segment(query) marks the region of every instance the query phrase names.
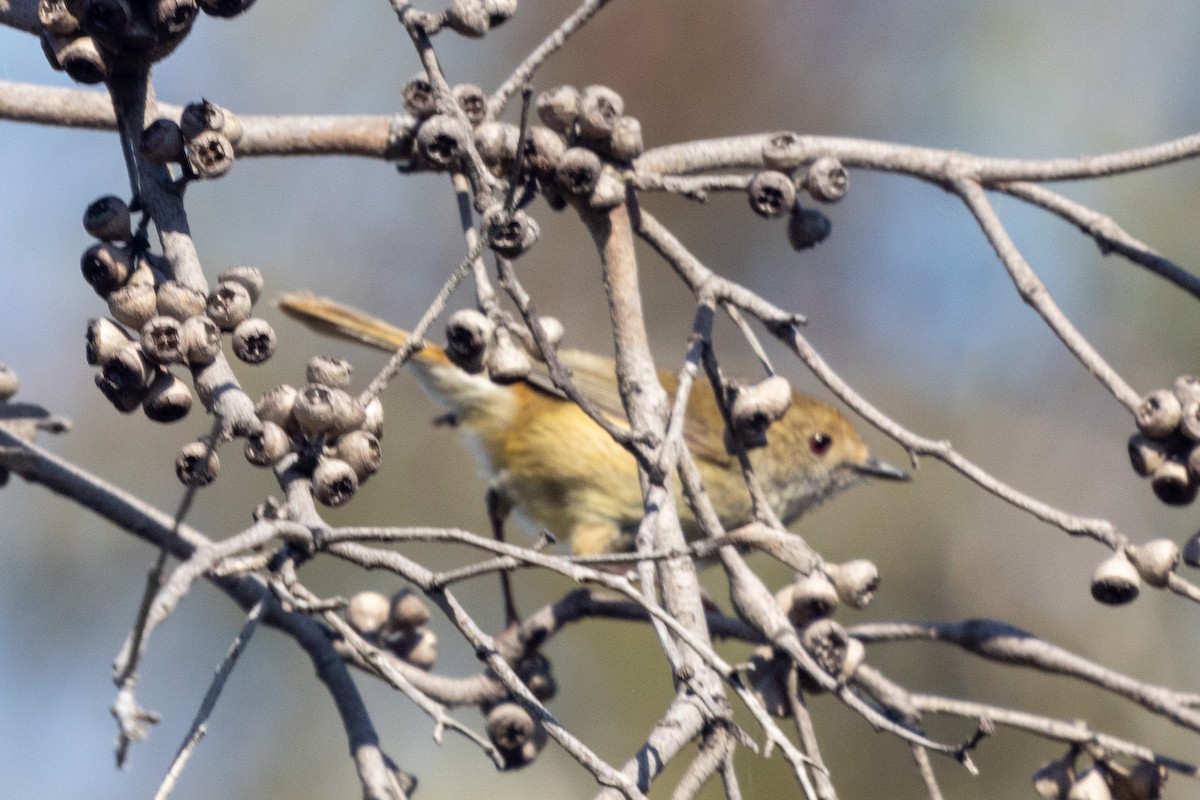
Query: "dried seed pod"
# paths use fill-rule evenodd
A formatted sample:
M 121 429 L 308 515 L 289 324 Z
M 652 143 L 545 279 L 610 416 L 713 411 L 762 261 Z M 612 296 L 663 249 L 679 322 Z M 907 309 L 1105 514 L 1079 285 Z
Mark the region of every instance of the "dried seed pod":
M 67 73 L 76 82 L 90 85 L 102 82 L 109 77 L 109 67 L 106 59 L 91 36 L 81 36 L 74 38 L 61 37 L 53 34 L 45 34 L 44 41 L 47 42 L 57 65 Z
M 166 39 L 180 38 L 190 31 L 199 10 L 196 0 L 150 0 L 146 6 L 146 14 L 152 28 L 159 38 Z
M 764 166 L 769 169 L 785 172 L 790 172 L 801 166 L 804 160 L 804 155 L 799 136 L 793 132 L 784 131 L 770 135 L 764 144 L 762 152 L 762 158 Z
M 381 593 L 373 591 L 364 591 L 356 594 L 351 598 L 346 610 L 346 619 L 353 629 L 365 637 L 375 637 L 380 633 L 388 619 L 390 605 L 387 597 Z
M 518 675 L 534 695 L 542 702 L 547 702 L 556 696 L 558 689 L 556 681 L 552 674 L 550 661 L 540 653 L 535 652 L 520 661 L 516 668 Z
M 1149 761 L 1137 761 L 1130 767 L 1110 760 L 1104 762 L 1105 774 L 1115 800 L 1160 800 L 1167 777 L 1167 772 L 1165 766 Z
M 144 389 L 150 376 L 151 368 L 138 345 L 132 342 L 118 350 L 102 364 L 101 373 L 105 380 L 121 392 L 132 392 Z
M 392 626 L 399 630 L 407 631 L 418 628 L 428 623 L 432 617 L 429 609 L 420 596 L 409 589 L 401 589 L 392 596 L 389 606 L 389 619 Z
M 418 668 L 428 670 L 435 666 L 437 658 L 437 647 L 438 639 L 434 632 L 426 628 L 406 631 L 391 643 L 391 647 L 398 657 Z
M 128 280 L 132 272 L 129 250 L 107 242 L 99 242 L 89 247 L 81 256 L 80 264 L 83 277 L 101 297 L 107 297 L 114 291 L 124 285 Z
M 496 204 L 484 212 L 482 219 L 484 241 L 498 255 L 508 258 L 516 258 L 524 254 L 535 244 L 540 233 L 540 229 L 535 220 L 519 209 L 510 215 L 502 205 Z
M 197 0 L 200 9 L 211 16 L 223 18 L 230 18 L 238 15 L 246 11 L 254 4 L 255 0 Z
M 452 88 L 452 96 L 464 113 L 469 123 L 474 127 L 484 121 L 487 111 L 485 94 L 479 86 L 472 84 L 459 84 Z
M 755 649 L 748 664 L 746 675 L 754 694 L 770 715 L 780 718 L 791 717 L 792 709 L 785 690 L 785 680 L 790 665 L 777 657 L 774 649 L 769 646 L 762 646 Z
M 607 144 L 607 152 L 612 159 L 619 162 L 625 162 L 632 161 L 644 151 L 644 145 L 640 121 L 634 117 L 622 116 L 615 121 L 612 132 Z
M 1151 439 L 1140 433 L 1135 433 L 1130 438 L 1127 446 L 1131 465 L 1136 473 L 1143 477 L 1148 477 L 1169 457 L 1169 450 L 1163 442 Z
M 131 282 L 109 294 L 107 298 L 109 311 L 115 319 L 133 329 L 139 330 L 148 320 L 157 315 L 157 307 L 154 287 L 141 283 Z
M 499 25 L 511 18 L 516 12 L 518 3 L 517 0 L 483 0 L 484 6 L 490 16 L 492 26 L 494 27 Z
M 624 105 L 621 96 L 610 88 L 602 85 L 592 85 L 583 88 L 579 95 L 579 113 L 576 123 L 577 132 L 582 138 L 593 141 L 607 141 L 611 136 L 617 121 L 623 115 Z
M 0 363 L 0 402 L 5 402 L 15 395 L 19 388 L 19 379 L 15 371 L 3 363 Z
M 1160 464 L 1151 476 L 1151 486 L 1156 496 L 1164 503 L 1170 505 L 1189 505 L 1195 498 L 1200 485 L 1192 480 L 1185 465 L 1177 461 L 1169 459 Z
M 132 339 L 122 328 L 107 318 L 98 318 L 89 320 L 86 333 L 86 350 L 85 354 L 88 365 L 99 366 L 111 358 L 120 349 L 130 344 Z
M 730 418 L 735 429 L 747 447 L 766 445 L 765 434 L 768 427 L 783 416 L 791 405 L 792 393 L 790 385 L 785 378 L 775 375 L 751 385 L 738 387 L 733 397 L 730 409 Z
M 91 33 L 105 37 L 116 37 L 121 35 L 129 28 L 133 18 L 133 10 L 128 0 L 82 0 L 82 21 L 85 28 Z
M 181 132 L 185 140 L 193 140 L 206 131 L 222 132 L 225 127 L 227 112 L 221 107 L 207 100 L 186 104 L 181 114 L 179 125 Z
M 337 457 L 347 462 L 354 470 L 356 475 L 361 483 L 379 470 L 381 463 L 381 450 L 378 440 L 374 435 L 363 430 L 354 430 L 340 436 L 337 441 L 335 453 Z
M 485 354 L 484 359 L 488 374 L 492 381 L 499 384 L 509 384 L 526 378 L 532 368 L 528 353 L 514 342 L 506 329 L 497 329 L 494 344 Z
M 562 135 L 570 135 L 579 114 L 579 92 L 574 86 L 563 85 L 541 92 L 536 99 L 536 110 L 539 117 L 545 125 Z
M 468 145 L 472 140 L 472 132 L 462 121 L 445 114 L 435 114 L 422 122 L 417 134 L 417 147 L 420 155 L 433 169 L 449 169 L 457 165 L 465 155 Z
M 139 407 L 148 390 L 143 386 L 123 390 L 107 378 L 102 371 L 95 376 L 95 384 L 114 407 L 122 413 L 131 413 Z
M 292 410 L 292 416 L 303 433 L 312 437 L 327 435 L 338 435 L 359 428 L 365 417 L 362 407 L 343 390 L 311 382 L 299 392 Z
M 849 664 L 848 659 L 851 654 L 851 639 L 842 625 L 832 619 L 824 618 L 813 622 L 806 627 L 801 635 L 801 642 L 804 647 L 813 657 L 823 671 L 836 678 L 843 679 L 851 673 L 846 673 L 847 667 L 857 668 L 857 663 Z M 860 657 L 857 661 L 861 663 Z
M 196 441 L 184 445 L 177 458 L 175 466 L 177 477 L 184 485 L 194 487 L 203 487 L 212 483 L 218 475 L 219 469 L 219 460 L 216 453 L 210 445 L 203 441 Z
M 271 389 L 264 393 L 255 406 L 255 413 L 261 421 L 273 423 L 287 429 L 291 427 L 293 410 L 299 396 L 299 392 L 294 386 L 284 384 Z
M 483 37 L 491 27 L 491 17 L 485 6 L 484 0 L 453 0 L 444 13 L 445 24 L 460 35 L 476 38 Z
M 548 180 L 553 176 L 559 160 L 567 147 L 562 138 L 549 127 L 534 125 L 529 128 L 520 148 L 523 167 L 528 173 L 541 180 Z
M 509 123 L 494 121 L 483 121 L 474 128 L 474 140 L 475 146 L 482 160 L 494 174 L 503 177 L 509 173 L 518 148 L 519 130 L 516 126 Z
M 1100 563 L 1092 577 L 1091 590 L 1092 595 L 1097 601 L 1111 605 L 1118 605 L 1130 602 L 1138 596 L 1140 589 L 1140 583 L 1138 571 L 1123 552 L 1117 552 Z
M 858 559 L 839 564 L 827 565 L 826 573 L 832 582 L 840 600 L 848 606 L 858 609 L 864 608 L 872 602 L 880 587 L 880 576 L 877 568 L 871 561 L 864 559 Z
M 184 360 L 190 365 L 199 366 L 211 364 L 221 352 L 221 337 L 219 328 L 210 318 L 202 314 L 198 314 L 183 321 L 180 328 L 180 342 Z
M 192 394 L 186 382 L 166 370 L 161 370 L 157 374 L 142 402 L 143 411 L 148 418 L 156 422 L 167 423 L 178 421 L 188 414 L 192 406 Z
M 553 348 L 557 348 L 564 334 L 562 323 L 556 318 L 549 316 L 541 316 L 538 320 L 547 343 Z M 527 328 L 518 326 L 510 329 L 530 355 L 539 360 L 544 360 L 531 331 Z
M 145 323 L 141 330 L 140 342 L 143 353 L 152 360 L 161 364 L 182 363 L 184 359 L 181 324 L 175 318 L 164 316 L 155 316 Z
M 318 383 L 337 388 L 345 389 L 350 383 L 352 372 L 352 365 L 345 358 L 325 356 L 313 356 L 309 361 L 306 367 L 306 378 L 309 383 Z
M 231 331 L 244 321 L 250 317 L 253 305 L 249 293 L 242 284 L 231 281 L 224 281 L 217 284 L 208 296 L 205 311 L 222 331 Z
M 818 210 L 805 208 L 797 204 L 793 207 L 789 217 L 787 233 L 789 242 L 793 248 L 798 251 L 812 247 L 824 240 L 829 234 L 831 230 L 831 224 L 828 218 Z
M 579 147 L 573 147 L 565 150 L 555 171 L 555 181 L 565 194 L 575 196 L 590 195 L 600 178 L 603 166 L 599 157 L 590 149 Z
M 143 130 L 138 145 L 139 153 L 149 161 L 160 164 L 177 163 L 184 159 L 184 138 L 178 124 L 171 119 L 161 118 L 156 120 Z
M 261 297 L 264 281 L 263 275 L 257 267 L 249 266 L 239 266 L 221 272 L 217 277 L 218 284 L 227 282 L 240 284 L 248 293 L 252 305 L 256 305 Z
M 789 212 L 793 208 L 796 196 L 795 187 L 791 179 L 784 173 L 772 170 L 765 170 L 754 175 L 747 189 L 747 194 L 750 206 L 755 213 L 766 218 L 774 218 Z
M 606 166 L 602 170 L 596 183 L 588 197 L 587 202 L 588 207 L 597 210 L 608 210 L 624 202 L 626 198 L 626 187 L 623 181 L 614 173 L 612 169 Z
M 825 575 L 814 572 L 780 589 L 776 594 L 776 600 L 780 608 L 797 628 L 802 627 L 815 620 L 829 616 L 838 606 L 838 595 L 833 585 Z
M 272 326 L 264 319 L 252 317 L 240 323 L 233 331 L 231 339 L 232 350 L 239 360 L 251 365 L 263 363 L 273 355 L 277 344 L 277 338 Z
M 1200 442 L 1200 400 L 1192 399 L 1181 406 L 1179 425 L 1179 430 L 1188 440 Z
M 1049 761 L 1042 765 L 1032 776 L 1032 782 L 1036 793 L 1044 800 L 1063 800 L 1076 778 L 1076 774 L 1072 757 Z
M 232 167 L 235 157 L 233 145 L 229 138 L 222 133 L 215 131 L 203 131 L 185 142 L 185 153 L 187 165 L 195 176 L 204 179 L 214 179 L 225 175 Z
M 244 450 L 245 459 L 253 465 L 265 467 L 270 466 L 291 451 L 291 442 L 284 428 L 274 422 L 264 421 L 260 429 L 247 435 Z
M 1126 553 L 1142 580 L 1154 587 L 1161 588 L 1167 585 L 1169 577 L 1174 571 L 1180 560 L 1180 551 L 1176 543 L 1168 539 L 1159 538 L 1126 549 Z
M 383 406 L 381 401 L 376 397 L 369 401 L 364 409 L 364 417 L 362 429 L 367 432 L 372 434 L 378 439 L 382 438 L 383 430 Z
M 848 188 L 848 173 L 839 160 L 828 156 L 824 156 L 815 160 L 809 167 L 803 179 L 802 186 L 815 200 L 830 203 L 840 200 L 845 194 Z
M 452 314 L 447 321 L 446 330 L 447 343 L 446 352 L 451 361 L 466 372 L 474 374 L 482 371 L 484 357 L 495 330 L 495 326 L 487 316 L 474 309 L 463 309 Z
M 80 22 L 65 0 L 39 0 L 37 12 L 39 23 L 49 33 L 64 37 L 68 37 L 80 31 Z
M 1189 538 L 1185 544 L 1182 551 L 1182 561 L 1191 568 L 1200 568 L 1200 530 Z
M 1162 440 L 1174 432 L 1180 422 L 1182 408 L 1179 401 L 1171 390 L 1160 389 L 1147 394 L 1142 400 L 1135 412 L 1135 421 L 1140 432 L 1149 438 Z
M 1200 401 L 1200 379 L 1193 375 L 1181 375 L 1175 379 L 1172 386 L 1172 390 L 1182 406 L 1188 402 L 1194 400 Z
M 423 120 L 437 113 L 435 93 L 426 73 L 422 72 L 409 79 L 401 90 L 401 98 L 405 110 L 419 120 Z
M 506 770 L 516 769 L 526 766 L 534 761 L 544 746 L 547 738 L 544 727 L 531 716 L 524 708 L 512 701 L 505 701 L 492 708 L 488 713 L 486 721 L 486 729 L 490 739 L 503 756 Z
M 83 226 L 89 235 L 108 242 L 128 242 L 132 237 L 132 233 L 129 207 L 121 198 L 108 194 L 92 202 L 85 211 L 83 218 Z
M 358 480 L 352 468 L 345 462 L 335 458 L 322 458 L 313 471 L 312 482 L 314 495 L 318 502 L 331 507 L 336 507 L 346 504 L 358 490 Z
M 1103 771 L 1098 766 L 1093 766 L 1082 773 L 1079 777 L 1071 786 L 1066 796 L 1066 800 L 1113 800 L 1112 794 L 1105 780 Z

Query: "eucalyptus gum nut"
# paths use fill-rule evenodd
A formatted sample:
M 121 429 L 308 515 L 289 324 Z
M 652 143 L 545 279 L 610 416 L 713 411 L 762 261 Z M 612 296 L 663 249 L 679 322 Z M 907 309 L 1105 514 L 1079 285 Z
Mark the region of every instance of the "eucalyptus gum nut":
M 353 469 L 345 462 L 335 458 L 322 458 L 313 472 L 312 481 L 314 496 L 321 504 L 332 507 L 338 507 L 348 502 L 357 491 L 359 483 Z
M 802 183 L 803 188 L 815 199 L 822 202 L 830 203 L 838 201 L 845 195 L 848 188 L 848 174 L 839 160 L 828 156 L 824 156 L 817 159 L 809 166 Z
M 1166 586 L 1171 575 L 1180 561 L 1180 551 L 1175 542 L 1161 537 L 1127 549 L 1127 554 L 1142 580 L 1154 587 L 1161 588 Z
M 249 266 L 239 266 L 221 272 L 217 277 L 218 283 L 225 282 L 233 282 L 242 285 L 246 290 L 250 298 L 252 305 L 256 305 L 261 297 L 264 281 L 263 275 L 257 267 Z
M 440 169 L 449 169 L 458 164 L 464 156 L 468 144 L 472 139 L 472 131 L 461 121 L 446 114 L 435 114 L 422 122 L 417 132 L 417 144 L 418 152 L 430 166 Z
M 191 390 L 183 380 L 163 369 L 155 378 L 142 402 L 143 411 L 149 419 L 162 423 L 176 422 L 186 416 L 192 407 L 193 401 Z
M 1135 411 L 1135 421 L 1140 432 L 1152 439 L 1164 439 L 1174 432 L 1180 423 L 1182 408 L 1178 399 L 1171 390 L 1160 389 L 1147 394 L 1141 401 Z
M 527 377 L 532 368 L 532 363 L 526 350 L 513 342 L 511 337 L 498 333 L 494 346 L 488 350 L 485 356 L 485 364 L 490 378 L 496 383 L 507 384 L 522 380 Z
M 824 574 L 813 572 L 782 588 L 776 595 L 776 599 L 781 609 L 795 626 L 802 627 L 809 624 L 814 620 L 826 617 L 835 610 L 839 602 L 836 590 L 833 585 Z
M 204 131 L 194 138 L 186 141 L 184 151 L 187 164 L 194 175 L 203 179 L 215 179 L 223 176 L 231 169 L 235 159 L 235 150 L 231 141 L 222 133 L 214 131 Z
M 1195 498 L 1200 485 L 1191 479 L 1186 466 L 1178 461 L 1166 460 L 1156 468 L 1151 477 L 1151 485 L 1154 492 L 1161 501 L 1169 505 L 1186 505 L 1191 503 Z
M 354 595 L 347 606 L 346 617 L 352 628 L 363 636 L 373 637 L 379 634 L 388 620 L 390 604 L 387 597 L 376 591 L 364 591 Z
M 1159 466 L 1168 458 L 1169 454 L 1164 443 L 1147 437 L 1141 433 L 1135 433 L 1130 437 L 1127 447 L 1131 465 L 1135 473 L 1143 477 L 1150 477 Z
M 848 606 L 858 609 L 864 608 L 872 602 L 878 591 L 880 580 L 878 569 L 872 562 L 864 559 L 857 559 L 843 563 L 829 566 L 826 571 L 834 586 L 840 600 Z
M 5 402 L 15 395 L 19 388 L 19 379 L 16 373 L 5 364 L 0 363 L 0 402 Z
M 184 358 L 189 365 L 202 366 L 213 363 L 221 351 L 221 334 L 219 329 L 211 319 L 201 313 L 184 320 L 181 326 L 181 345 Z
M 586 139 L 597 141 L 605 141 L 610 138 L 618 119 L 624 114 L 624 104 L 620 95 L 610 88 L 602 85 L 590 85 L 580 91 L 576 127 L 580 136 Z
M 86 332 L 86 344 L 85 355 L 87 363 L 92 366 L 99 366 L 111 358 L 117 351 L 131 343 L 132 339 L 124 329 L 109 319 L 101 317 L 89 320 Z
M 426 670 L 430 669 L 436 664 L 438 636 L 425 627 L 416 630 L 408 631 L 392 644 L 393 649 L 399 657 L 416 667 Z
M 292 413 L 297 401 L 299 392 L 294 386 L 284 384 L 269 390 L 261 397 L 255 407 L 255 414 L 264 422 L 271 422 L 288 429 L 293 420 Z
M 428 623 L 432 617 L 430 610 L 419 595 L 409 589 L 403 589 L 396 592 L 392 597 L 389 603 L 389 620 L 394 627 L 401 630 L 410 630 L 418 628 Z
M 347 462 L 354 470 L 360 482 L 364 481 L 379 470 L 381 463 L 381 452 L 378 440 L 373 434 L 363 430 L 353 430 L 339 437 L 337 441 L 335 453 L 337 457 Z
M 100 297 L 106 297 L 126 284 L 132 272 L 129 250 L 107 242 L 97 242 L 85 250 L 80 259 L 80 267 L 84 278 Z
M 325 356 L 313 356 L 309 361 L 306 367 L 306 378 L 308 382 L 324 384 L 335 388 L 344 389 L 350 384 L 352 373 L 352 365 L 345 358 Z
M 238 324 L 231 337 L 231 347 L 236 357 L 247 364 L 259 364 L 269 359 L 273 354 L 277 345 L 277 338 L 273 327 L 265 320 L 253 316 Z
M 782 417 L 791 405 L 792 390 L 786 379 L 776 375 L 767 378 L 757 383 L 739 387 L 733 399 L 730 410 L 731 421 L 736 429 L 747 432 L 757 432 L 765 430 L 769 425 Z
M 1111 605 L 1127 604 L 1138 596 L 1140 589 L 1140 577 L 1136 569 L 1123 552 L 1117 552 L 1100 563 L 1092 577 L 1091 592 L 1096 601 Z
M 189 443 L 182 448 L 176 461 L 176 475 L 184 485 L 194 487 L 202 487 L 211 484 L 215 479 L 219 471 L 219 460 L 216 453 L 204 442 L 199 441 Z
M 290 438 L 284 428 L 274 422 L 264 421 L 259 430 L 247 435 L 244 450 L 244 454 L 248 462 L 256 466 L 267 467 L 272 465 L 291 450 Z
M 747 196 L 751 209 L 757 214 L 765 218 L 776 218 L 788 213 L 794 206 L 796 198 L 796 190 L 791 178 L 781 172 L 773 170 L 765 170 L 755 174 L 747 187 Z
M 447 353 L 452 362 L 469 373 L 479 373 L 483 368 L 483 359 L 495 332 L 495 325 L 486 315 L 475 309 L 463 309 L 453 313 L 446 323 Z
M 127 241 L 132 238 L 130 212 L 127 204 L 120 198 L 113 195 L 106 195 L 92 202 L 85 211 L 83 218 L 83 226 L 88 234 L 104 241 Z
M 569 134 L 572 130 L 579 113 L 579 92 L 574 86 L 563 85 L 544 91 L 538 95 L 536 101 L 536 110 L 539 117 L 546 126 L 559 133 L 565 135 Z
M 253 305 L 249 292 L 241 283 L 233 281 L 224 281 L 217 284 L 207 298 L 205 309 L 208 315 L 222 331 L 232 331 L 243 322 L 250 318 Z

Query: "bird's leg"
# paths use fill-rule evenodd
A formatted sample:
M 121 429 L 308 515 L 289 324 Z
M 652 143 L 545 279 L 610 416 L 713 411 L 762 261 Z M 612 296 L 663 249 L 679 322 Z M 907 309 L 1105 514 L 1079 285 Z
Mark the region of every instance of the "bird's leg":
M 512 499 L 501 477 L 497 476 L 489 483 L 485 498 L 487 510 L 494 538 L 499 542 L 505 542 L 504 525 L 514 505 Z M 515 625 L 520 619 L 515 607 L 510 575 L 506 569 L 499 572 L 504 605 L 506 629 Z

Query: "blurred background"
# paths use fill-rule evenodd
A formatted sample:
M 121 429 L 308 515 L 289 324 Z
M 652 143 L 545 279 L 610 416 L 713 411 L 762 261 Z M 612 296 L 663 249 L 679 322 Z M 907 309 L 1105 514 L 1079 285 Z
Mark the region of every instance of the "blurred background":
M 1137 147 L 1197 131 L 1200 11 L 1193 2 L 1060 4 L 858 0 L 742 3 L 672 0 L 653 4 L 613 3 L 537 76 L 535 89 L 604 82 L 620 92 L 651 146 L 689 139 L 782 129 L 870 138 L 1014 157 L 1074 156 Z M 858 391 L 915 432 L 946 439 L 1004 480 L 1070 512 L 1107 518 L 1136 541 L 1166 535 L 1181 543 L 1197 528 L 1194 509 L 1165 509 L 1126 463 L 1130 416 L 1069 355 L 1018 295 L 965 210 L 947 194 L 905 178 L 852 172 L 849 196 L 826 209 L 834 233 L 814 251 L 792 252 L 781 224 L 756 218 L 740 197 L 713 198 L 706 206 L 656 195 L 643 201 L 708 265 L 811 319 L 805 335 Z M 200 584 L 156 635 L 141 670 L 140 700 L 165 717 L 121 772 L 113 767 L 110 662 L 131 625 L 153 551 L 142 542 L 16 478 L 0 494 L 0 778 L 5 796 L 121 798 L 152 796 L 242 616 L 224 596 Z M 1200 652 L 1195 606 L 1150 590 L 1129 607 L 1101 608 L 1089 598 L 1088 579 L 1105 552 L 1012 510 L 935 462 L 923 461 L 912 484 L 861 488 L 805 518 L 796 529 L 832 560 L 869 558 L 881 567 L 883 591 L 867 611 L 839 611 L 840 621 L 997 617 L 1143 680 L 1195 692 Z M 83 208 L 101 194 L 129 192 L 115 135 L 0 122 L 0 357 L 22 377 L 21 398 L 73 419 L 73 432 L 43 444 L 170 512 L 183 494 L 171 470 L 177 448 L 208 429 L 197 413 L 169 427 L 118 414 L 100 397 L 83 357 L 84 323 L 105 308 L 79 275 Z M 407 177 L 368 159 L 246 159 L 222 180 L 189 188 L 191 230 L 208 273 L 247 263 L 266 273 L 268 294 L 310 288 L 411 326 L 463 251 L 451 191 L 443 176 Z M 236 21 L 201 18 L 186 43 L 155 71 L 158 97 L 176 104 L 204 97 L 242 113 L 390 113 L 418 63 L 389 6 L 296 1 L 260 4 Z M 244 656 L 174 797 L 353 798 L 360 793 L 334 709 L 303 654 L 282 635 L 262 629 Z M 996 198 L 1008 228 L 1059 303 L 1098 349 L 1140 393 L 1198 369 L 1196 301 L 1135 266 L 1100 254 L 1089 240 L 1051 216 Z M 562 691 L 551 708 L 587 744 L 618 765 L 635 751 L 671 696 L 670 674 L 650 632 L 629 623 L 577 624 L 548 645 Z M 388 392 L 385 468 L 346 509 L 328 514 L 334 524 L 430 524 L 486 531 L 482 484 L 451 432 L 429 426 L 436 409 L 403 375 Z M 1091 722 L 1098 728 L 1194 761 L 1197 740 L 1143 711 L 1071 681 L 990 665 L 940 645 L 872 646 L 867 658 L 906 686 Z M 422 780 L 421 797 L 590 797 L 591 777 L 552 745 L 530 769 L 500 776 L 460 737 L 433 744 L 430 721 L 397 694 L 360 679 L 387 753 Z M 581 224 L 538 203 L 543 240 L 518 266 L 542 311 L 566 321 L 568 345 L 605 351 L 611 347 L 595 253 Z M 1197 166 L 1182 164 L 1117 179 L 1055 187 L 1113 217 L 1133 234 L 1187 267 L 1199 261 Z M 924 797 L 906 748 L 824 697 L 813 702 L 823 748 L 843 797 Z M 542 0 L 479 43 L 441 35 L 435 41 L 450 80 L 492 88 L 576 4 Z M 1030 797 L 1029 774 L 1064 748 L 1002 728 L 977 751 L 978 779 L 948 761 L 934 762 L 948 797 Z M 240 531 L 275 483 L 230 451 L 218 482 L 201 494 L 189 521 L 218 540 Z M 305 359 L 314 352 L 350 356 L 364 382 L 384 358 L 310 337 L 264 306 L 282 341 L 268 365 L 239 372 L 250 393 L 302 379 Z M 667 267 L 647 256 L 642 276 L 655 349 L 663 365 L 678 364 L 691 323 L 691 299 Z M 66 86 L 30 36 L 0 29 L 0 79 Z M 301 577 L 323 595 L 400 588 L 387 577 L 319 559 Z M 796 795 L 783 760 L 739 754 L 746 797 Z M 488 628 L 502 624 L 493 579 L 462 587 L 462 598 Z M 520 573 L 519 602 L 530 611 L 569 588 L 555 577 Z M 468 676 L 478 663 L 441 619 L 441 672 Z M 754 374 L 746 346 L 723 327 L 717 347 L 730 371 Z M 804 368 L 775 347 L 777 363 L 798 387 L 827 395 Z M 436 568 L 464 562 L 467 553 L 430 547 L 405 551 Z M 865 432 L 879 456 L 903 464 L 905 453 L 874 431 Z M 790 576 L 760 556 L 752 561 L 773 587 Z M 931 723 L 934 735 L 960 741 L 972 725 Z M 683 761 L 661 780 L 654 796 L 667 797 Z M 1196 786 L 1176 780 L 1167 797 L 1195 797 Z M 749 657 L 744 647 L 722 647 L 730 661 Z M 723 602 L 719 575 L 705 579 Z

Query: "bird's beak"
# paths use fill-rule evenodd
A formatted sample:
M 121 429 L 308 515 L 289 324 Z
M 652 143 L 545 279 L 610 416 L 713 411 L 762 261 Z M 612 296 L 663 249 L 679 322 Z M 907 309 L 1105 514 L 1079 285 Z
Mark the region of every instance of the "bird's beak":
M 863 475 L 882 479 L 904 481 L 910 480 L 911 476 L 904 471 L 884 461 L 872 457 L 855 466 L 856 471 Z

